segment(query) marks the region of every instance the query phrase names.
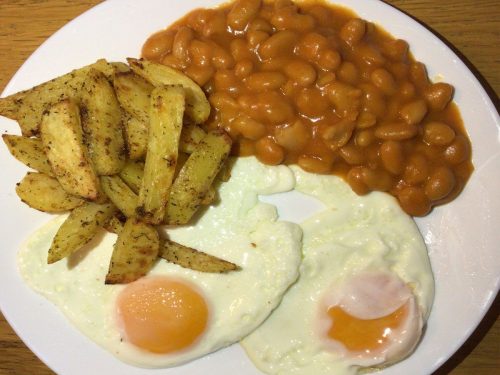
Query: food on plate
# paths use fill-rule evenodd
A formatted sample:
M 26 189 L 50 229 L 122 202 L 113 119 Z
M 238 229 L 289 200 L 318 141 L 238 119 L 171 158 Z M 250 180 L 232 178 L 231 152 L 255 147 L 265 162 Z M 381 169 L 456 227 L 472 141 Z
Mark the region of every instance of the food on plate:
M 141 219 L 153 224 L 161 224 L 164 220 L 166 204 L 171 199 L 169 196 L 177 163 L 180 137 L 183 124 L 183 118 L 185 106 L 185 95 L 183 87 L 179 86 L 167 86 L 155 88 L 151 93 L 150 118 L 148 136 L 148 143 L 142 181 L 139 192 L 138 205 L 135 212 Z
M 107 283 L 130 282 L 146 274 L 158 257 L 159 245 L 157 229 L 146 224 L 166 224 L 166 209 L 168 200 L 176 200 L 176 207 L 172 209 L 172 216 L 181 215 L 182 224 L 187 224 L 200 205 L 215 203 L 216 196 L 213 181 L 223 166 L 231 148 L 231 139 L 221 131 L 207 133 L 192 122 L 201 119 L 204 104 L 195 83 L 181 73 L 152 62 L 147 63 L 144 76 L 153 81 L 149 82 L 132 72 L 127 64 L 99 61 L 25 91 L 0 99 L 0 112 L 18 120 L 23 133 L 37 137 L 3 135 L 4 140 L 12 154 L 25 164 L 47 174 L 28 174 L 16 190 L 21 199 L 32 207 L 48 212 L 65 212 L 83 204 L 80 209 L 71 214 L 56 237 L 49 252 L 48 262 L 53 263 L 77 251 L 92 240 L 101 226 L 118 235 L 121 242 L 117 247 L 110 264 Z M 176 250 L 185 266 L 202 264 L 193 256 L 192 249 L 182 247 Z M 29 113 L 32 129 L 27 132 L 23 112 Z M 143 70 L 142 61 L 132 59 L 136 69 Z M 171 197 L 170 191 L 174 181 L 177 185 Z M 38 114 L 41 110 L 41 120 L 38 124 Z M 183 163 L 190 159 L 185 169 Z M 209 158 L 208 163 L 200 158 Z M 182 170 L 181 179 L 176 180 Z
M 301 230 L 297 224 L 279 221 L 275 207 L 259 201 L 258 194 L 269 194 L 291 190 L 294 184 L 293 172 L 286 166 L 265 166 L 253 158 L 240 158 L 234 163 L 231 179 L 219 186 L 220 203 L 207 209 L 193 224 L 165 229 L 170 240 L 240 266 L 238 270 L 223 274 L 199 272 L 159 259 L 146 276 L 133 283 L 104 285 L 105 274 L 117 235 L 106 232 L 90 250 L 85 248 L 71 255 L 66 259 L 47 266 L 45 259 L 47 249 L 65 217 L 61 216 L 50 222 L 33 234 L 18 253 L 19 270 L 28 285 L 54 303 L 82 333 L 123 361 L 142 367 L 162 367 L 178 365 L 239 341 L 258 326 L 278 304 L 289 286 L 296 280 L 301 259 Z M 175 296 L 176 292 L 185 297 L 183 304 Z
M 406 41 L 393 38 L 377 25 L 361 19 L 348 9 L 315 0 L 298 2 L 282 1 L 239 0 L 213 9 L 196 9 L 166 29 L 154 34 L 144 43 L 142 57 L 182 71 L 200 85 L 206 93 L 213 109 L 204 128 L 223 128 L 234 140 L 234 152 L 240 155 L 255 155 L 266 164 L 297 164 L 307 171 L 323 174 L 335 174 L 344 178 L 356 193 L 363 195 L 371 191 L 385 191 L 397 197 L 403 209 L 413 216 L 425 216 L 433 207 L 453 200 L 462 190 L 472 171 L 470 143 L 457 108 L 452 101 L 453 87 L 447 83 L 429 80 L 425 66 L 413 58 Z
M 16 185 L 16 192 L 20 199 L 29 206 L 40 211 L 51 213 L 59 213 L 71 210 L 83 204 L 86 201 L 81 198 L 68 194 L 61 185 L 57 179 L 42 173 L 28 172 L 22 180 Z
M 87 147 L 84 140 L 80 116 L 80 111 L 78 105 L 70 99 L 65 99 L 53 105 L 44 113 L 40 127 L 40 134 L 44 150 L 53 172 L 64 190 L 70 194 L 91 200 L 97 200 L 100 189 L 97 173 L 94 169 L 95 164 L 91 160 Z
M 2 138 L 8 148 L 10 153 L 18 160 L 30 168 L 50 176 L 54 176 L 53 172 L 43 148 L 42 140 L 38 138 L 30 138 L 22 136 L 7 134 L 3 134 Z
M 357 197 L 339 177 L 315 175 L 304 171 L 297 167 L 292 167 L 296 177 L 296 189 L 321 201 L 326 207 L 301 223 L 303 234 L 303 259 L 298 280 L 289 290 L 278 307 L 262 325 L 242 341 L 242 345 L 256 366 L 266 374 L 356 374 L 362 368 L 384 367 L 401 360 L 411 353 L 419 341 L 432 304 L 434 293 L 433 277 L 424 242 L 414 222 L 400 208 L 394 198 L 380 192 Z
M 183 245 L 167 239 L 164 242 L 160 249 L 159 256 L 168 261 L 183 267 L 204 272 L 219 273 L 223 273 L 239 269 L 239 267 L 233 263 L 224 260 Z
M 55 236 L 49 249 L 47 263 L 50 264 L 58 261 L 70 255 L 82 247 L 94 238 L 99 229 L 113 217 L 117 211 L 116 207 L 111 203 L 98 204 L 91 202 L 87 202 L 72 210 L 68 217 L 60 227 Z
M 158 257 L 160 242 L 159 233 L 155 227 L 145 223 L 136 218 L 128 218 L 120 232 L 113 249 L 108 272 L 105 279 L 106 284 L 128 283 L 136 280 L 146 275 L 154 264 Z

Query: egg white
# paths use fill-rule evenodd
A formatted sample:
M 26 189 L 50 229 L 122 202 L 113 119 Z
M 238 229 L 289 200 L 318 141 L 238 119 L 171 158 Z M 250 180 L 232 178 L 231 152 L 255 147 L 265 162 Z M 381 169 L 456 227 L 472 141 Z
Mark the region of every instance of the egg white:
M 122 339 L 116 320 L 115 300 L 124 285 L 105 285 L 104 281 L 116 236 L 103 232 L 92 242 L 69 258 L 49 266 L 46 262 L 47 252 L 52 239 L 65 216 L 58 217 L 33 234 L 19 252 L 18 257 L 19 270 L 29 286 L 53 302 L 77 328 L 95 342 L 124 361 L 140 367 L 166 367 L 180 364 L 209 353 L 238 341 L 258 326 L 278 304 L 288 287 L 296 280 L 301 259 L 301 230 L 296 224 L 278 221 L 275 207 L 258 201 L 258 195 L 291 190 L 295 183 L 293 174 L 286 166 L 270 167 L 258 163 L 255 158 L 240 158 L 235 162 L 230 181 L 221 184 L 219 191 L 220 202 L 199 215 L 194 225 L 167 229 L 168 236 L 173 240 L 238 264 L 242 270 L 226 274 L 210 274 L 192 271 L 159 259 L 149 275 L 166 275 L 193 283 L 206 299 L 210 311 L 207 329 L 199 340 L 185 351 L 164 355 L 151 353 L 140 349 Z
M 351 277 L 367 270 L 398 275 L 412 290 L 423 318 L 428 318 L 434 295 L 434 283 L 426 248 L 418 229 L 412 219 L 402 211 L 395 199 L 387 194 L 374 192 L 366 196 L 357 196 L 343 180 L 334 176 L 324 176 L 307 173 L 296 167 L 292 167 L 296 178 L 296 189 L 321 201 L 326 207 L 300 224 L 303 230 L 303 261 L 300 267 L 300 278 L 285 295 L 281 304 L 261 326 L 242 341 L 242 345 L 253 362 L 259 369 L 268 374 L 299 374 L 304 375 L 355 374 L 359 368 L 359 362 L 351 360 L 340 352 L 331 351 L 318 336 L 318 307 L 334 285 L 341 285 Z

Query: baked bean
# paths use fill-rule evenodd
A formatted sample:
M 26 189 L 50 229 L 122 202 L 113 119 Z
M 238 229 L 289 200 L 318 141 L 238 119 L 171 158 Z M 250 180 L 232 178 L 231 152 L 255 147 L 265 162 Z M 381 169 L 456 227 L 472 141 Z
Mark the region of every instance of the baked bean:
M 465 161 L 469 158 L 470 154 L 470 146 L 469 142 L 465 136 L 461 135 L 457 135 L 451 145 L 448 146 L 444 152 L 444 157 L 447 162 L 453 165 L 459 164 Z
M 315 19 L 310 15 L 298 14 L 295 6 L 287 6 L 281 8 L 277 10 L 270 20 L 272 25 L 278 30 L 296 30 L 302 32 L 310 30 L 314 28 L 315 24 Z
M 209 44 L 195 39 L 190 43 L 189 48 L 189 52 L 193 65 L 206 66 L 211 64 L 212 54 L 212 50 Z
M 429 167 L 427 159 L 423 155 L 419 154 L 414 154 L 409 157 L 406 165 L 403 177 L 403 179 L 407 184 L 412 185 L 416 185 L 426 181 L 429 175 Z
M 352 47 L 354 57 L 368 66 L 381 66 L 385 64 L 385 58 L 381 54 L 378 49 L 374 47 L 369 44 L 361 42 Z
M 360 166 L 351 168 L 347 174 L 346 179 L 351 188 L 355 193 L 359 195 L 364 195 L 371 191 L 370 190 L 364 181 L 363 177 L 363 173 L 364 167 L 358 167 Z
M 253 64 L 251 60 L 242 60 L 237 63 L 236 63 L 234 71 L 236 76 L 240 78 L 243 78 L 248 76 L 252 73 L 254 68 Z
M 281 86 L 281 93 L 285 96 L 289 97 L 293 99 L 294 96 L 296 92 L 299 87 L 295 81 L 288 79 L 286 83 L 285 81 L 285 84 Z
M 214 68 L 210 66 L 191 65 L 185 69 L 185 73 L 192 79 L 200 86 L 203 86 L 211 79 L 215 72 Z
M 380 90 L 371 84 L 363 84 L 359 86 L 363 90 L 362 103 L 362 110 L 368 112 L 372 113 L 378 117 L 384 117 L 386 113 L 387 108 L 387 104 L 385 99 L 383 95 Z
M 349 145 L 345 145 L 339 149 L 339 152 L 340 156 L 344 159 L 347 164 L 352 165 L 359 165 L 364 163 L 365 159 L 365 154 L 363 150 L 355 145 L 347 144 Z
M 257 18 L 250 22 L 250 23 L 248 27 L 248 31 L 253 31 L 255 30 L 264 31 L 270 34 L 274 31 L 273 26 L 267 21 L 261 18 Z
M 354 122 L 347 119 L 342 119 L 337 123 L 327 127 L 322 131 L 321 136 L 328 147 L 334 151 L 343 146 L 347 144 L 351 138 L 355 126 Z
M 379 191 L 386 191 L 390 190 L 393 185 L 393 179 L 391 175 L 385 171 L 380 169 L 375 170 L 366 167 L 362 167 L 362 175 L 363 181 L 370 190 Z
M 336 81 L 330 84 L 327 88 L 328 96 L 338 114 L 342 117 L 346 117 L 347 114 L 353 113 L 358 111 L 360 106 L 360 99 L 362 94 L 361 90 L 353 86 Z
M 222 111 L 227 108 L 236 109 L 240 108 L 239 107 L 239 103 L 231 96 L 228 93 L 224 92 L 218 91 L 209 96 L 209 100 L 210 104 L 215 108 L 220 111 Z
M 371 82 L 378 88 L 386 95 L 392 95 L 396 93 L 397 87 L 396 83 L 392 75 L 386 69 L 380 68 L 375 70 L 371 74 Z
M 386 170 L 395 175 L 398 175 L 402 173 L 404 168 L 404 154 L 402 145 L 400 142 L 392 141 L 385 141 L 380 147 L 380 156 L 383 165 Z
M 266 91 L 257 96 L 257 98 L 251 96 L 250 99 L 251 103 L 249 106 L 249 115 L 259 121 L 275 125 L 287 123 L 294 119 L 295 115 L 293 108 L 287 99 L 275 91 Z
M 355 18 L 357 19 L 351 19 L 341 27 L 339 35 L 341 39 L 349 45 L 353 45 L 357 43 L 364 37 L 366 30 L 366 22 L 363 20 Z
M 413 125 L 409 125 L 402 122 L 394 122 L 392 123 L 388 123 L 382 124 L 377 127 L 375 131 L 375 136 L 380 139 L 385 140 L 391 140 L 398 141 L 410 139 L 416 136 L 418 132 L 418 128 Z
M 316 156 L 306 155 L 302 155 L 298 157 L 297 163 L 300 167 L 306 171 L 311 173 L 326 174 L 331 171 L 332 163 L 328 161 Z
M 187 61 L 189 57 L 189 46 L 194 37 L 194 33 L 192 29 L 186 26 L 181 26 L 178 30 L 173 40 L 172 51 L 173 56 L 178 59 L 182 61 Z
M 212 47 L 212 62 L 213 66 L 217 69 L 230 69 L 234 67 L 235 61 L 231 54 L 222 47 L 213 42 Z
M 335 81 L 336 77 L 335 73 L 331 72 L 325 71 L 320 70 L 317 74 L 318 76 L 316 83 L 318 87 L 322 88 Z
M 295 32 L 288 30 L 282 30 L 284 31 L 279 31 L 274 34 L 261 44 L 258 50 L 259 54 L 262 59 L 266 59 L 276 57 L 282 55 L 290 54 L 293 51 L 294 45 L 298 38 L 298 36 Z
M 178 70 L 182 70 L 186 68 L 187 66 L 187 62 L 182 60 L 177 59 L 176 57 L 171 54 L 170 54 L 163 56 L 161 59 L 161 64 L 166 65 Z
M 202 35 L 205 37 L 212 37 L 217 35 L 221 35 L 225 33 L 227 28 L 226 22 L 226 18 L 224 13 L 220 11 L 215 11 L 207 21 L 203 29 Z
M 318 61 L 317 59 L 317 64 L 321 69 L 326 70 L 332 71 L 336 70 L 339 66 L 341 62 L 341 58 L 340 54 L 336 51 L 331 49 L 327 49 L 319 52 Z
M 376 117 L 373 113 L 369 112 L 361 112 L 356 121 L 356 127 L 359 129 L 364 129 L 369 128 L 375 125 L 377 121 Z
M 319 33 L 311 32 L 306 34 L 302 37 L 297 45 L 296 51 L 297 55 L 309 61 L 315 61 L 321 50 L 328 48 L 329 44 L 328 39 Z
M 236 144 L 232 144 L 235 149 L 236 155 L 241 156 L 251 156 L 256 154 L 255 149 L 255 142 L 251 140 L 245 138 L 241 138 Z
M 328 98 L 322 94 L 320 90 L 316 88 L 312 87 L 310 88 L 304 88 L 300 90 L 296 98 L 295 102 L 299 112 L 306 116 L 314 118 L 321 117 L 328 108 L 330 104 Z
M 256 140 L 261 138 L 266 135 L 266 129 L 265 125 L 255 120 L 248 116 L 245 115 L 241 115 L 234 119 L 233 124 L 237 131 L 241 134 L 246 138 L 252 140 Z
M 309 131 L 303 123 L 302 121 L 298 120 L 290 125 L 280 126 L 275 128 L 274 133 L 276 142 L 280 145 L 287 150 L 295 151 L 299 151 L 304 148 L 309 141 L 310 137 Z
M 232 29 L 240 31 L 244 30 L 247 25 L 252 19 L 256 17 L 261 6 L 261 0 L 237 0 L 232 7 L 227 16 L 227 23 Z
M 286 82 L 286 78 L 282 73 L 276 72 L 257 72 L 252 74 L 245 79 L 245 83 L 248 89 L 252 91 L 259 92 L 269 90 L 274 90 L 279 88 Z
M 400 118 L 404 120 L 407 124 L 412 125 L 416 125 L 420 123 L 423 119 L 427 113 L 427 106 L 424 100 L 418 99 L 406 104 L 399 110 L 399 114 Z
M 427 72 L 424 64 L 423 64 L 419 62 L 415 62 L 410 64 L 409 73 L 411 82 L 419 89 L 422 90 L 426 87 L 428 86 L 429 82 Z
M 413 99 L 416 94 L 415 86 L 411 83 L 407 81 L 402 83 L 401 83 L 399 87 L 399 95 L 403 101 Z
M 434 201 L 442 199 L 449 195 L 455 186 L 456 181 L 455 177 L 453 173 L 449 168 L 443 166 L 437 168 L 430 176 L 428 180 L 425 185 L 425 193 L 430 200 Z
M 406 61 L 408 57 L 409 46 L 407 42 L 398 38 L 397 40 L 388 40 L 382 44 L 382 50 L 385 56 L 389 58 L 394 61 Z
M 359 79 L 359 72 L 357 68 L 352 62 L 351 62 L 346 61 L 342 62 L 338 70 L 337 71 L 337 75 L 340 80 L 344 82 L 352 85 L 356 85 L 358 83 Z
M 324 6 L 320 5 L 313 5 L 309 10 L 309 14 L 311 14 L 316 20 L 319 25 L 319 26 L 326 27 L 331 26 L 331 21 L 330 12 L 328 8 Z
M 362 147 L 366 147 L 370 145 L 376 141 L 376 138 L 372 129 L 365 129 L 367 130 L 363 130 L 356 132 L 355 137 L 355 144 Z
M 142 56 L 149 60 L 156 60 L 161 58 L 161 56 L 170 53 L 172 48 L 174 37 L 174 33 L 170 31 L 162 31 L 152 35 L 152 36 L 147 40 L 142 49 Z
M 234 94 L 238 92 L 240 88 L 240 80 L 237 78 L 232 70 L 217 70 L 214 75 L 214 83 L 216 90 L 221 91 L 226 91 Z
M 258 30 L 253 30 L 255 31 L 248 31 L 247 34 L 247 39 L 248 43 L 251 48 L 254 48 L 258 46 L 263 42 L 269 38 L 269 34 L 267 32 Z
M 439 82 L 427 86 L 424 92 L 424 95 L 426 99 L 430 109 L 433 111 L 442 111 L 447 105 L 451 100 L 453 93 L 453 87 L 446 83 Z
M 455 132 L 452 128 L 445 124 L 441 122 L 434 121 L 425 124 L 424 126 L 423 141 L 430 145 L 443 146 L 449 145 L 453 141 L 455 137 Z
M 262 162 L 269 165 L 276 165 L 280 164 L 283 160 L 285 156 L 283 148 L 276 143 L 271 137 L 265 137 L 258 140 L 255 144 L 256 157 Z
M 238 38 L 233 40 L 232 40 L 230 44 L 230 50 L 231 54 L 235 61 L 250 60 L 253 58 L 253 55 L 249 49 L 247 43 L 244 39 Z
M 301 60 L 297 59 L 296 60 L 292 60 L 283 68 L 288 77 L 293 80 L 299 85 L 305 87 L 312 85 L 315 81 L 317 76 L 316 71 L 313 66 Z
M 398 196 L 397 196 L 401 206 L 405 212 L 411 215 L 416 216 L 424 216 L 428 214 L 431 210 L 431 206 L 430 202 L 422 188 L 414 187 L 407 187 L 398 192 Z

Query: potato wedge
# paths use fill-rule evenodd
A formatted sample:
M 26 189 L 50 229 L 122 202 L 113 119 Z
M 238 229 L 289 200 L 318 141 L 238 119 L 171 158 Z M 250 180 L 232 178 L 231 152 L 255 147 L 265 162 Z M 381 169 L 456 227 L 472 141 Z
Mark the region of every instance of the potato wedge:
M 139 193 L 142 183 L 143 176 L 144 172 L 144 163 L 139 161 L 128 161 L 122 170 L 119 175 L 126 184 L 137 194 Z
M 28 172 L 21 182 L 17 184 L 16 192 L 22 201 L 33 208 L 44 212 L 55 213 L 65 212 L 73 209 L 81 205 L 85 202 L 83 199 L 70 195 L 64 190 L 58 180 L 54 178 L 41 173 Z
M 145 60 L 140 60 L 132 58 L 127 59 L 132 71 L 144 78 L 155 86 L 168 85 L 175 85 L 179 84 L 183 86 L 186 92 L 186 114 L 196 124 L 202 124 L 207 120 L 210 114 L 211 107 L 203 91 L 197 84 L 184 74 L 170 67 L 149 61 Z
M 127 146 L 128 154 L 129 158 L 133 160 L 139 160 L 144 158 L 147 150 L 147 146 L 149 123 L 145 123 L 127 114 L 124 121 L 124 133 Z
M 217 131 L 213 131 L 208 133 L 195 150 L 189 157 L 172 186 L 166 210 L 165 222 L 169 224 L 186 224 L 191 218 L 198 208 L 205 197 L 214 179 L 227 158 L 231 148 L 231 138 L 223 132 Z
M 178 155 L 179 143 L 183 120 L 185 98 L 184 89 L 180 86 L 164 86 L 155 88 L 151 94 L 150 125 L 148 140 L 148 145 L 141 188 L 139 194 L 139 198 L 137 210 L 137 215 L 147 222 L 154 224 L 162 224 L 165 214 L 165 208 L 169 195 L 175 171 Z
M 118 234 L 122 231 L 124 224 L 124 223 L 119 216 L 123 216 L 121 215 L 113 215 L 104 225 L 104 227 L 108 232 Z
M 112 217 L 117 210 L 115 206 L 111 203 L 102 204 L 98 204 L 91 202 L 87 202 L 82 205 L 72 210 L 70 214 L 58 230 L 49 249 L 47 263 L 51 264 L 60 260 L 68 256 L 78 250 L 92 239 L 97 233 L 100 228 Z
M 224 273 L 241 269 L 235 264 L 192 248 L 188 247 L 167 239 L 161 247 L 160 249 L 159 256 L 167 261 L 178 265 L 182 267 L 198 271 L 210 273 Z
M 6 134 L 2 134 L 2 138 L 10 152 L 15 158 L 30 168 L 34 169 L 42 173 L 44 173 L 50 176 L 54 176 L 52 169 L 43 148 L 42 142 L 40 138 L 30 138 L 22 136 Z
M 80 115 L 78 107 L 74 101 L 68 99 L 64 99 L 51 107 L 43 116 L 40 128 L 41 137 L 44 149 L 53 171 L 56 177 L 67 192 L 74 195 L 88 199 L 93 200 L 98 198 L 100 188 L 98 179 L 93 167 L 84 142 L 80 119 Z
M 127 217 L 131 217 L 135 216 L 136 212 L 135 210 L 137 206 L 138 196 L 134 192 L 117 174 L 113 176 L 101 176 L 100 178 L 102 189 L 109 198 L 123 214 Z
M 205 136 L 206 132 L 198 126 L 190 123 L 185 123 L 182 130 L 181 134 L 180 145 L 180 151 L 184 152 L 189 154 L 193 152 L 197 146 Z
M 113 82 L 118 101 L 123 109 L 129 114 L 145 124 L 149 124 L 149 117 L 150 99 L 154 86 L 150 83 L 140 76 L 132 72 L 128 72 L 126 73 L 119 73 L 114 75 Z
M 160 242 L 159 241 L 159 235 L 155 227 L 144 223 L 134 218 L 129 218 L 125 224 L 116 241 L 111 259 L 108 273 L 105 280 L 106 284 L 128 283 L 134 281 L 143 276 L 151 269 L 158 256 Z
M 20 107 L 22 106 L 24 97 L 27 95 L 28 91 L 22 91 L 9 96 L 4 98 L 0 98 L 0 115 L 8 118 L 13 120 L 17 120 Z
M 110 175 L 118 173 L 123 167 L 125 163 L 125 142 L 123 137 L 122 116 L 122 112 L 112 86 L 106 78 L 104 74 L 94 69 L 90 69 L 86 79 L 82 86 L 80 102 L 80 106 L 82 119 L 82 126 L 85 133 L 91 159 L 95 170 L 98 175 Z

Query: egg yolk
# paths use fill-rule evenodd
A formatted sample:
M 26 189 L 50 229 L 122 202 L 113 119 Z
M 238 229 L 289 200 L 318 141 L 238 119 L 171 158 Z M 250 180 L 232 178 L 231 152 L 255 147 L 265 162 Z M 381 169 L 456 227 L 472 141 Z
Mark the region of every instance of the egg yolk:
M 349 351 L 372 351 L 386 346 L 392 331 L 402 325 L 408 316 L 409 312 L 408 302 L 389 315 L 375 319 L 360 319 L 347 313 L 339 306 L 334 306 L 328 309 L 328 314 L 332 321 L 332 325 L 328 332 L 328 337 L 342 343 Z
M 120 294 L 117 301 L 118 316 L 127 340 L 133 344 L 145 350 L 155 353 L 170 353 L 179 351 L 188 347 L 196 341 L 202 334 L 206 327 L 208 319 L 208 307 L 203 297 L 188 284 L 168 278 L 158 277 L 142 279 L 128 285 Z

